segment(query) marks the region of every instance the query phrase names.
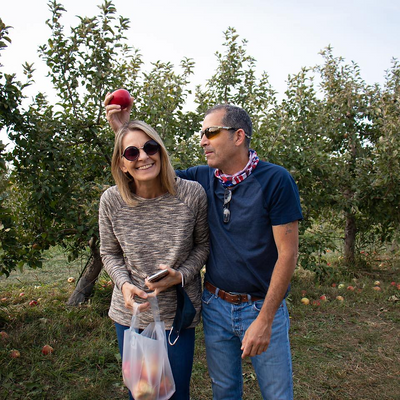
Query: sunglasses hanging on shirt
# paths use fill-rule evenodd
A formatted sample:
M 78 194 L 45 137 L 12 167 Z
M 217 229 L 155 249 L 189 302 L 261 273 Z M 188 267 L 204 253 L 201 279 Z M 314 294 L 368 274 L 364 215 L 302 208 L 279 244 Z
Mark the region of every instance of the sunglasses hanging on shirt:
M 230 221 L 230 217 L 231 213 L 229 209 L 229 205 L 232 198 L 232 191 L 226 188 L 224 193 L 223 212 L 223 221 L 224 223 L 228 223 Z

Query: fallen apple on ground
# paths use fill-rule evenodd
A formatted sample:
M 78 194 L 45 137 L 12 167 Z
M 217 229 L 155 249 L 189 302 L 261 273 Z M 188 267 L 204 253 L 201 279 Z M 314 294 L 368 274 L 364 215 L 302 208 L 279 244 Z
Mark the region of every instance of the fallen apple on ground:
M 375 286 L 379 286 L 380 285 L 380 281 L 375 281 L 374 284 Z
M 17 350 L 13 350 L 10 352 L 10 356 L 13 358 L 19 358 L 20 356 L 20 352 Z
M 350 285 L 350 286 L 347 287 L 347 290 L 352 291 L 356 290 L 355 289 L 354 287 Z
M 37 305 L 39 303 L 35 300 L 33 300 L 29 302 L 29 306 L 33 307 Z
M 42 350 L 42 354 L 45 355 L 52 354 L 54 351 L 53 347 L 50 346 L 50 345 L 47 345 L 43 346 Z
M 313 300 L 312 303 L 313 306 L 320 306 L 320 304 L 321 304 L 319 300 Z
M 1 335 L 2 340 L 6 340 L 10 337 L 9 336 L 5 331 L 1 331 L 0 333 L 0 337 Z
M 338 296 L 335 298 L 339 301 L 344 301 L 344 298 L 342 296 Z
M 75 278 L 73 277 L 69 277 L 67 281 L 70 283 L 71 283 L 75 282 Z
M 326 295 L 321 295 L 320 298 L 320 300 L 325 301 L 327 301 L 327 299 Z
M 310 301 L 308 298 L 303 297 L 301 300 L 301 303 L 307 305 L 311 302 Z
M 382 290 L 380 286 L 375 286 L 374 285 L 373 290 L 377 291 L 381 291 Z

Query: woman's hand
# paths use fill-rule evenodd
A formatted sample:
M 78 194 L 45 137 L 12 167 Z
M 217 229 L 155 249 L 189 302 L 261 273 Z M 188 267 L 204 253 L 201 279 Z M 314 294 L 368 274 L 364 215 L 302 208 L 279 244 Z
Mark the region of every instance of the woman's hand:
M 155 295 L 171 287 L 182 283 L 182 274 L 178 271 L 169 267 L 169 266 L 163 264 L 159 264 L 159 269 L 166 269 L 170 272 L 167 276 L 156 282 L 149 282 L 146 277 L 145 283 L 147 287 L 151 290 L 155 292 Z
M 106 112 L 106 118 L 114 132 L 116 134 L 125 123 L 129 122 L 131 110 L 134 100 L 132 96 L 131 98 L 129 107 L 122 109 L 120 105 L 114 104 L 109 104 L 112 98 L 113 98 L 112 93 L 107 93 L 104 100 L 104 104 Z
M 129 310 L 143 312 L 150 308 L 150 303 L 146 302 L 141 304 L 135 303 L 135 296 L 145 299 L 149 296 L 147 293 L 139 289 L 135 286 L 128 282 L 125 282 L 122 286 L 121 290 L 124 298 L 125 303 L 125 307 L 129 309 Z

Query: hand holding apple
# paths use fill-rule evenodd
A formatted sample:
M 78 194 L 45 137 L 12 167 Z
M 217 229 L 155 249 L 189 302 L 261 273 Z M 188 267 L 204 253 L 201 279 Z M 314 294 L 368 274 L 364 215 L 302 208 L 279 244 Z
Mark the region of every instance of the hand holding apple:
M 125 109 L 131 105 L 131 98 L 130 94 L 127 90 L 123 89 L 118 89 L 112 93 L 112 97 L 109 103 L 111 105 L 116 104 L 121 106 L 121 109 Z
M 124 89 L 119 89 L 111 93 L 107 93 L 107 94 L 104 100 L 104 104 L 106 112 L 106 118 L 114 132 L 117 133 L 122 126 L 130 120 L 130 113 L 133 102 L 133 98 L 130 96 L 129 92 Z

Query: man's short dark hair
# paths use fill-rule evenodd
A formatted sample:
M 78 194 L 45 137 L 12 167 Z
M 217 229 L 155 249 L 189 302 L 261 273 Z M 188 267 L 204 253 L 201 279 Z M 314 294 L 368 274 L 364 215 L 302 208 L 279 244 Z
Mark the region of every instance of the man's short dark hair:
M 250 117 L 246 111 L 240 107 L 228 104 L 220 104 L 213 107 L 206 111 L 205 116 L 214 112 L 221 110 L 225 110 L 225 114 L 222 121 L 223 125 L 233 127 L 237 129 L 243 129 L 246 134 L 250 137 L 252 136 L 252 122 Z M 246 138 L 246 143 L 249 147 L 250 139 Z

